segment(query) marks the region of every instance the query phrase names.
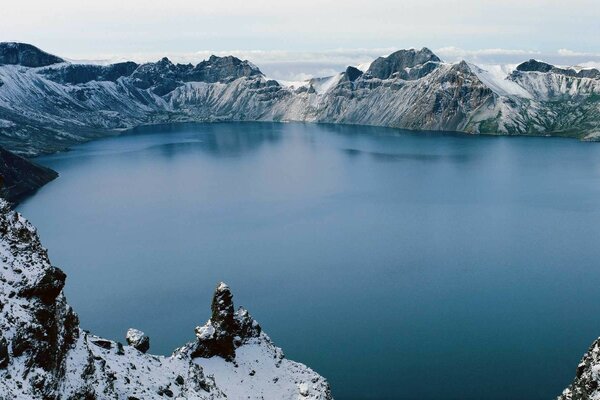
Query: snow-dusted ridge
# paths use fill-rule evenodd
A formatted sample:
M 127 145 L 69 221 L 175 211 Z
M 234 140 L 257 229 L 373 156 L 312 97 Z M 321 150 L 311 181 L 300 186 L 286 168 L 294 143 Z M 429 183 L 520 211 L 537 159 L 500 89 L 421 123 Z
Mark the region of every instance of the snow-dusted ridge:
M 142 332 L 130 330 L 127 345 L 98 337 L 81 329 L 76 315 L 68 304 L 62 291 L 66 277 L 63 272 L 52 266 L 33 226 L 0 199 L 0 399 L 88 400 L 97 399 L 163 399 L 167 398 L 190 399 L 294 399 L 325 400 L 332 399 L 327 381 L 305 365 L 288 360 L 244 309 L 234 311 L 231 292 L 226 285 L 220 284 L 216 290 L 212 316 L 206 326 L 214 326 L 210 335 L 202 336 L 182 347 L 169 357 L 146 354 L 147 347 L 141 346 L 144 336 Z
M 200 121 L 297 121 L 373 125 L 418 130 L 442 130 L 481 134 L 564 136 L 593 140 L 600 124 L 600 71 L 595 69 L 563 68 L 533 60 L 508 68 L 477 66 L 465 62 L 445 63 L 427 48 L 402 50 L 327 78 L 316 78 L 303 82 L 279 82 L 268 78 L 251 62 L 230 56 L 222 57 L 212 56 L 196 65 L 176 64 L 165 58 L 153 63 L 122 62 L 104 65 L 76 64 L 48 54 L 30 45 L 0 42 L 0 145 L 18 153 L 31 155 L 62 150 L 78 142 L 112 134 L 143 124 Z

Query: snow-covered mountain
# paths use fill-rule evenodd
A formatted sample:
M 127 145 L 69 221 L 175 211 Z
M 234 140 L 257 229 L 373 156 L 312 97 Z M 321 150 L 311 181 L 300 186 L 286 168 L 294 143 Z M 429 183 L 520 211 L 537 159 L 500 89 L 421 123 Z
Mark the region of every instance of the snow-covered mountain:
M 268 79 L 252 63 L 232 57 L 212 57 L 196 65 L 174 64 L 165 58 L 155 63 L 138 64 L 126 62 L 109 65 L 72 64 L 29 45 L 14 43 L 0 43 L 0 144 L 12 151 L 30 155 L 61 150 L 77 142 L 117 133 L 121 130 L 143 124 L 180 121 L 256 120 L 261 121 L 301 121 L 373 125 L 421 130 L 447 130 L 490 134 L 555 135 L 591 140 L 600 137 L 600 71 L 593 69 L 561 68 L 533 60 L 525 62 L 509 71 L 461 62 L 452 64 L 445 63 L 428 49 L 401 50 L 373 61 L 365 71 L 352 67 L 334 76 L 314 79 L 292 86 Z
M 326 380 L 306 366 L 286 359 L 247 311 L 242 308 L 235 311 L 230 289 L 224 284 L 218 284 L 212 306 L 212 316 L 204 326 L 196 328 L 196 339 L 176 351 L 169 357 L 145 354 L 151 342 L 141 331 L 131 330 L 127 333 L 127 345 L 98 337 L 80 328 L 77 315 L 67 303 L 63 292 L 66 276 L 60 269 L 52 266 L 34 228 L 20 215 L 10 209 L 4 200 L 0 200 L 0 399 L 88 400 L 115 399 L 137 400 L 175 398 L 184 399 L 293 399 L 326 400 L 332 398 Z

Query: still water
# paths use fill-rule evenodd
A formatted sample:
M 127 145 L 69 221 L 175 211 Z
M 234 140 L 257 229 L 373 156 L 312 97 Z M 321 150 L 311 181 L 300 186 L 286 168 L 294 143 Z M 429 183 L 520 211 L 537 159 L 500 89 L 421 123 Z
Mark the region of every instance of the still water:
M 304 362 L 329 379 L 336 399 L 551 399 L 572 380 L 580 356 L 600 333 L 600 145 L 553 138 L 474 137 L 408 132 L 379 128 L 301 124 L 227 123 L 169 125 L 136 129 L 124 135 L 78 146 L 69 152 L 37 159 L 61 175 L 18 208 L 37 226 L 53 262 L 68 273 L 66 294 L 81 318 L 82 328 L 121 342 L 128 327 L 143 329 L 151 338 L 151 352 L 166 354 L 194 337 L 193 328 L 209 318 L 211 293 L 221 279 L 231 286 L 236 304 L 244 304 L 290 359 Z

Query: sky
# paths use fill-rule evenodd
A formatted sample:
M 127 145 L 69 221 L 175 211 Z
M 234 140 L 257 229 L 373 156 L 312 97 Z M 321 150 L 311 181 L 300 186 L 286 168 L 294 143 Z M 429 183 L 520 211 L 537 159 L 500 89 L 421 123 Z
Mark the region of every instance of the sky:
M 315 75 L 368 61 L 397 49 L 429 47 L 443 59 L 450 62 L 462 59 L 482 63 L 515 63 L 532 57 L 559 64 L 600 64 L 600 0 L 328 0 L 285 1 L 281 0 L 106 0 L 89 2 L 80 0 L 22 1 L 3 0 L 0 15 L 0 41 L 17 41 L 31 43 L 49 52 L 74 60 L 102 60 L 131 59 L 142 62 L 166 56 L 184 61 L 198 62 L 210 54 L 234 54 L 253 61 L 269 74 L 290 78 Z

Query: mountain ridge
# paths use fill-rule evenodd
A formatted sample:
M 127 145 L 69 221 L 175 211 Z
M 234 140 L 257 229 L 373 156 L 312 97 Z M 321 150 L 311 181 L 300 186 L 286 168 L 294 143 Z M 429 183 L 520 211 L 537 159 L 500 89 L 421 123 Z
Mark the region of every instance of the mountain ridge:
M 123 62 L 109 65 L 96 65 L 69 63 L 55 56 L 31 66 L 13 63 L 0 65 L 0 144 L 11 151 L 30 156 L 63 150 L 76 143 L 118 133 L 138 125 L 174 122 L 249 121 L 297 121 L 371 125 L 416 130 L 434 130 L 457 131 L 472 134 L 561 136 L 590 140 L 600 139 L 600 71 L 592 69 L 562 68 L 534 60 L 525 61 L 507 76 L 497 76 L 465 62 L 445 63 L 428 48 L 395 51 L 388 56 L 375 59 L 365 72 L 353 67 L 328 78 L 315 78 L 293 87 L 268 78 L 252 63 L 232 56 L 220 57 L 214 55 L 197 64 L 174 64 L 167 58 L 148 63 Z M 32 45 L 14 44 L 0 46 L 21 49 L 29 55 Z M 46 53 L 38 49 L 36 59 Z M 28 58 L 17 56 L 13 61 Z

